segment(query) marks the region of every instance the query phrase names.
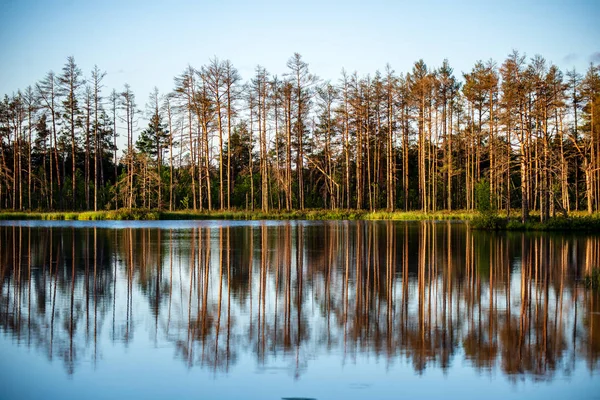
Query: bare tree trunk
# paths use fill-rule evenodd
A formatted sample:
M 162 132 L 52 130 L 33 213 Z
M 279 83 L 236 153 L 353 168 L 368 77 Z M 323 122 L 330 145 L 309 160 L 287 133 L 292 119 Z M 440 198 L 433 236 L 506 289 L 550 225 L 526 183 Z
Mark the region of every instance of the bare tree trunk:
M 233 66 L 229 60 L 224 62 L 225 74 L 226 95 L 227 109 L 227 129 L 228 133 L 227 170 L 227 181 L 228 185 L 227 190 L 227 208 L 231 210 L 231 194 L 234 184 L 231 180 L 231 136 L 232 120 L 234 115 L 233 104 L 235 94 L 233 93 L 235 84 L 237 83 L 240 78 L 237 71 Z
M 173 180 L 173 134 L 174 136 L 172 121 L 172 111 L 169 97 L 167 96 L 165 100 L 166 101 L 168 122 L 169 128 L 169 189 L 169 211 L 173 211 L 173 187 L 174 189 Z
M 386 181 L 387 203 L 387 211 L 390 212 L 394 211 L 395 205 L 395 192 L 394 179 L 395 165 L 393 143 L 393 127 L 394 123 L 393 102 L 392 81 L 391 72 L 388 73 L 387 102 L 387 121 L 388 125 L 387 140 L 387 152 Z
M 284 85 L 284 93 L 286 128 L 286 210 L 290 211 L 293 206 L 292 189 L 292 172 L 291 165 L 292 127 L 292 119 L 291 86 L 288 81 Z
M 217 125 L 219 140 L 219 209 L 223 211 L 225 202 L 224 189 L 224 172 L 223 149 L 222 105 L 221 100 L 221 87 L 225 78 L 224 77 L 224 65 L 216 58 L 210 61 L 210 65 L 204 70 L 203 68 L 203 76 L 207 83 L 213 99 L 217 118 Z
M 261 94 L 260 99 L 262 96 L 262 104 L 259 100 L 259 109 L 262 105 L 262 113 L 259 111 L 259 130 L 261 127 L 260 115 L 262 114 L 262 129 L 260 133 L 261 137 L 260 146 L 261 144 L 261 177 L 262 187 L 261 191 L 262 203 L 262 212 L 268 212 L 269 208 L 268 171 L 267 146 L 267 133 L 266 129 L 267 113 L 267 82 L 266 71 L 263 70 Z
M 195 152 L 193 136 L 192 132 L 193 130 L 193 126 L 191 112 L 192 112 L 191 108 L 191 104 L 188 103 L 188 116 L 189 136 L 190 156 L 191 171 L 190 173 L 191 177 L 193 208 L 195 212 L 197 208 L 196 195 L 196 181 L 195 174 L 196 176 L 195 167 L 195 163 L 196 165 L 195 158 L 196 152 Z M 200 204 L 202 205 L 202 200 L 200 200 Z
M 403 170 L 403 178 L 404 200 L 404 211 L 408 211 L 409 207 L 409 143 L 408 110 L 407 111 L 408 105 L 406 102 L 402 108 L 402 121 L 403 137 L 402 144 L 403 148 L 402 152 Z
M 454 96 L 452 93 L 449 108 L 450 106 L 449 115 L 449 125 L 447 141 L 447 156 L 446 154 L 447 162 L 446 160 L 447 168 L 447 207 L 448 211 L 452 211 L 452 189 L 453 167 L 452 141 L 453 133 L 453 120 L 454 100 Z M 446 118 L 444 118 L 444 125 L 446 125 Z
M 249 163 L 251 188 L 251 210 L 254 211 L 254 191 L 253 158 L 252 150 L 253 148 L 253 128 L 254 130 L 253 121 L 254 112 L 253 109 L 253 99 L 251 96 L 249 100 L 250 118 L 250 135 L 249 158 Z
M 347 78 L 344 71 L 343 76 L 343 80 L 344 90 L 343 94 L 344 98 L 344 124 L 343 133 L 345 164 L 345 175 L 346 197 L 346 208 L 350 210 L 351 204 L 350 177 L 350 159 L 349 126 L 349 120 L 348 89 L 348 85 Z
M 281 186 L 284 185 L 281 175 L 280 152 L 279 142 L 280 138 L 279 131 L 279 124 L 280 90 L 279 83 L 276 77 L 271 83 L 273 91 L 274 122 L 274 127 L 275 139 L 274 143 L 275 149 L 275 161 L 276 165 L 275 172 L 278 189 L 278 193 L 277 200 L 278 203 L 277 208 L 279 212 L 281 209 Z
M 31 101 L 28 107 L 28 210 L 32 210 L 32 110 L 33 105 Z M 32 100 L 32 95 L 30 87 L 28 90 L 28 98 Z
M 111 103 L 112 101 L 113 125 L 113 153 L 114 171 L 115 187 L 114 185 L 115 191 L 115 210 L 119 209 L 118 208 L 119 187 L 117 183 L 118 181 L 117 151 L 117 143 L 116 145 L 117 131 L 116 119 L 117 111 L 117 93 L 113 88 L 110 98 Z
M 529 216 L 529 208 L 528 183 L 527 158 L 527 154 L 525 146 L 526 142 L 526 138 L 524 138 L 524 127 L 523 114 L 521 111 L 521 123 L 520 158 L 521 187 L 521 219 L 524 224 L 527 221 Z
M 208 209 L 210 212 L 212 209 L 212 197 L 211 188 L 210 165 L 209 138 L 208 135 L 208 121 L 204 118 L 202 129 L 203 136 L 204 154 L 204 163 L 206 183 L 207 188 L 206 189 L 207 193 Z
M 355 79 L 356 88 L 357 92 L 355 101 L 357 102 L 357 106 L 355 107 L 356 119 L 356 209 L 362 209 L 363 205 L 363 167 L 364 169 L 363 160 L 363 150 L 362 125 L 362 115 L 359 102 L 361 97 L 358 91 L 358 81 Z
M 85 109 L 86 114 L 85 117 L 85 143 L 84 166 L 84 174 L 85 208 L 88 211 L 90 207 L 90 194 L 89 190 L 90 178 L 90 136 L 91 114 L 91 95 L 89 86 L 86 86 Z
M 101 90 L 100 82 L 105 75 L 105 73 L 101 73 L 96 66 L 91 74 L 94 82 L 94 211 L 98 211 L 98 198 L 99 172 L 101 159 L 99 153 L 103 151 L 102 146 L 99 141 L 98 128 L 98 115 L 100 103 L 100 88 Z
M 372 167 L 371 162 L 371 153 L 370 149 L 371 145 L 370 130 L 370 119 L 369 115 L 370 103 L 370 81 L 367 77 L 366 86 L 366 96 L 365 115 L 366 137 L 367 168 L 367 179 L 369 202 L 369 210 L 373 211 L 374 207 L 373 202 L 373 197 L 371 179 L 371 172 Z

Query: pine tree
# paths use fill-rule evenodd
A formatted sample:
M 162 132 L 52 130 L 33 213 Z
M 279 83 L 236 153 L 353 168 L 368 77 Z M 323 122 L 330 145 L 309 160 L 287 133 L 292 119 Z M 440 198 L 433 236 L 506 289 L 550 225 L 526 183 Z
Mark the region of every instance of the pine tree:
M 157 204 L 159 209 L 162 208 L 162 155 L 169 142 L 169 132 L 165 124 L 163 123 L 158 104 L 159 99 L 158 92 L 156 88 L 151 95 L 151 103 L 154 109 L 149 122 L 147 128 L 141 132 L 136 142 L 136 148 L 141 153 L 149 156 L 154 163 L 157 171 Z
M 70 135 L 71 141 L 71 156 L 72 178 L 72 198 L 71 205 L 72 209 L 77 209 L 76 176 L 76 169 L 77 165 L 76 154 L 77 143 L 76 130 L 81 124 L 80 118 L 81 112 L 78 99 L 80 87 L 85 83 L 81 77 L 82 73 L 75 63 L 74 57 L 69 56 L 67 62 L 63 68 L 63 74 L 58 78 L 60 84 L 61 94 L 64 98 L 63 105 Z

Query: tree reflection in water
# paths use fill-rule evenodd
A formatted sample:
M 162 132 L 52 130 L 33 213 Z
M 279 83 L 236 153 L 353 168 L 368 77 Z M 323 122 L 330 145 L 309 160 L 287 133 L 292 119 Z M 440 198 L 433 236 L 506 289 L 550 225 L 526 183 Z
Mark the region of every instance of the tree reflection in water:
M 600 296 L 577 284 L 578 278 L 600 263 L 600 237 L 512 233 L 498 234 L 470 231 L 466 225 L 447 222 L 338 222 L 312 223 L 294 222 L 203 225 L 190 229 L 125 228 L 121 229 L 0 226 L 0 329 L 11 335 L 19 345 L 36 348 L 51 360 L 60 359 L 71 374 L 82 361 L 110 362 L 101 358 L 103 346 L 118 343 L 128 346 L 139 337 L 150 337 L 152 347 L 171 345 L 180 359 L 190 367 L 199 365 L 226 373 L 242 353 L 252 353 L 260 366 L 267 368 L 276 360 L 288 363 L 297 377 L 325 352 L 339 356 L 341 364 L 354 361 L 359 354 L 368 354 L 391 365 L 408 360 L 418 374 L 428 368 L 448 369 L 465 359 L 475 370 L 500 371 L 515 380 L 528 376 L 541 380 L 552 379 L 558 370 L 568 375 L 578 360 L 584 360 L 590 370 L 597 370 L 600 351 Z

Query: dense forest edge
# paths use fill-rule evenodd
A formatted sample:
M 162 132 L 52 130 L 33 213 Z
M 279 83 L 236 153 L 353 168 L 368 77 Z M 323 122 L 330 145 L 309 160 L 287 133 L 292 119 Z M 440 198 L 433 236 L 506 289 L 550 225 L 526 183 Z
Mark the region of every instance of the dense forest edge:
M 60 73 L 49 72 L 39 81 L 2 99 L 0 103 L 0 210 L 2 219 L 178 219 L 189 218 L 270 219 L 405 219 L 444 218 L 474 219 L 473 225 L 488 229 L 595 229 L 600 205 L 600 66 L 591 64 L 583 75 L 574 70 L 564 72 L 538 55 L 529 59 L 515 50 L 500 64 L 493 60 L 476 62 L 471 71 L 455 74 L 447 59 L 435 69 L 418 60 L 407 73 L 396 73 L 391 66 L 364 76 L 343 71 L 336 82 L 316 78 L 298 52 L 287 61 L 287 72 L 280 78 L 257 65 L 254 76 L 244 83 L 233 63 L 214 58 L 201 68 L 187 67 L 175 77 L 172 92 L 161 94 L 155 87 L 142 111 L 129 84 L 109 92 L 102 82 L 107 74 L 96 65 L 87 77 L 69 56 Z

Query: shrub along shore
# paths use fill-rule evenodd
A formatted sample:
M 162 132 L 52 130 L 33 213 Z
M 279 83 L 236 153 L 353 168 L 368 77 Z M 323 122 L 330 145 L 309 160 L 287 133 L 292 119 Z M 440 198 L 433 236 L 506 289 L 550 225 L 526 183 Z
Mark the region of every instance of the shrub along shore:
M 506 215 L 496 214 L 488 214 L 465 210 L 432 212 L 428 213 L 417 211 L 397 211 L 393 212 L 356 210 L 330 210 L 318 209 L 314 210 L 276 211 L 269 212 L 240 210 L 218 211 L 167 211 L 143 209 L 121 209 L 108 211 L 64 212 L 26 212 L 10 211 L 0 212 L 0 220 L 80 220 L 84 221 L 101 220 L 252 220 L 385 220 L 408 221 L 435 220 L 455 220 L 470 221 L 471 226 L 475 229 L 489 230 L 544 231 L 593 231 L 600 232 L 600 213 L 591 215 L 580 213 L 573 214 L 567 218 L 562 216 L 551 218 L 542 223 L 538 215 L 531 215 L 528 222 L 522 224 L 515 211 L 509 219 Z
M 595 232 L 600 233 L 600 214 L 579 214 L 568 216 L 559 216 L 550 218 L 543 222 L 541 222 L 539 215 L 532 215 L 527 222 L 522 222 L 520 218 L 506 218 L 505 216 L 485 214 L 475 215 L 471 220 L 471 227 L 475 229 L 484 230 L 494 230 L 501 231 L 505 230 L 512 231 L 574 231 Z

